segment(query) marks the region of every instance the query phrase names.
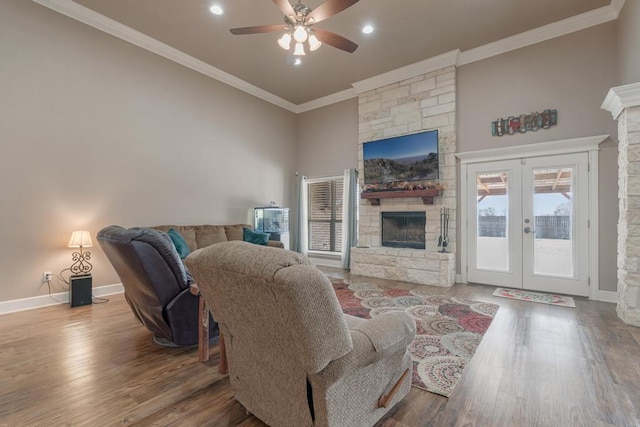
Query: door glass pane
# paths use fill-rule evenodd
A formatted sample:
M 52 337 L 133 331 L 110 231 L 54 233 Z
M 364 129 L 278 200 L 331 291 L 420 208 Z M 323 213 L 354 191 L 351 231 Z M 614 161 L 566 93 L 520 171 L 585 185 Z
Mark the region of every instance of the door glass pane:
M 533 211 L 535 219 L 534 226 L 534 274 L 564 277 L 574 277 L 574 264 L 573 208 L 574 204 L 573 181 L 574 173 L 572 167 L 566 168 L 555 168 L 533 169 L 534 181 Z
M 510 266 L 508 224 L 508 172 L 493 172 L 476 174 L 477 190 L 477 245 L 476 250 L 477 268 L 498 271 L 510 271 Z

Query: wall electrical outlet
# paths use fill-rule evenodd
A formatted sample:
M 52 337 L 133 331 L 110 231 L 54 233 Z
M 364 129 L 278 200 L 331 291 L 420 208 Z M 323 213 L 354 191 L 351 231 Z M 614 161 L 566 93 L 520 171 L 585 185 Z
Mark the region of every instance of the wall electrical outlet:
M 48 282 L 52 280 L 53 278 L 53 273 L 51 272 L 43 272 L 42 279 L 43 282 Z

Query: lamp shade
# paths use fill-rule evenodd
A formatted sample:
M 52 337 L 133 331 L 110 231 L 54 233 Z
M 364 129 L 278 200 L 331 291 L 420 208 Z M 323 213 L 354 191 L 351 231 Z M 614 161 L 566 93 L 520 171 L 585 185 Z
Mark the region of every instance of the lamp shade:
M 279 46 L 285 50 L 289 50 L 290 48 L 291 38 L 291 34 L 287 33 L 285 33 L 279 40 L 278 38 L 278 42 Z
M 73 231 L 67 247 L 74 248 L 81 248 L 92 247 L 92 242 L 91 237 L 89 231 Z
M 296 56 L 302 56 L 306 55 L 304 49 L 304 47 L 302 43 L 296 43 L 293 55 Z
M 310 50 L 310 51 L 314 51 L 318 49 L 322 44 L 317 38 L 315 35 L 311 35 L 308 39 Z

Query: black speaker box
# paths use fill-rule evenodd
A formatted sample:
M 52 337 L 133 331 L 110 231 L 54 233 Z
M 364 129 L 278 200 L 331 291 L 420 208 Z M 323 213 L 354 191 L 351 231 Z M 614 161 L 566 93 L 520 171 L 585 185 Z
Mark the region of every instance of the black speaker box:
M 88 275 L 73 275 L 70 277 L 69 300 L 70 306 L 73 307 L 92 304 L 92 277 L 89 273 Z

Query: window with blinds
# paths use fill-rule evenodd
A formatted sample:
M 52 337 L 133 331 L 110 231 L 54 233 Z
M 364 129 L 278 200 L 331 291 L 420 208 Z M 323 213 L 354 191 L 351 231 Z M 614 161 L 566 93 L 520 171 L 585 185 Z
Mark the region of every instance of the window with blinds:
M 308 200 L 308 243 L 310 251 L 340 252 L 342 248 L 342 228 L 343 178 L 330 178 L 326 180 L 309 182 L 307 190 Z

